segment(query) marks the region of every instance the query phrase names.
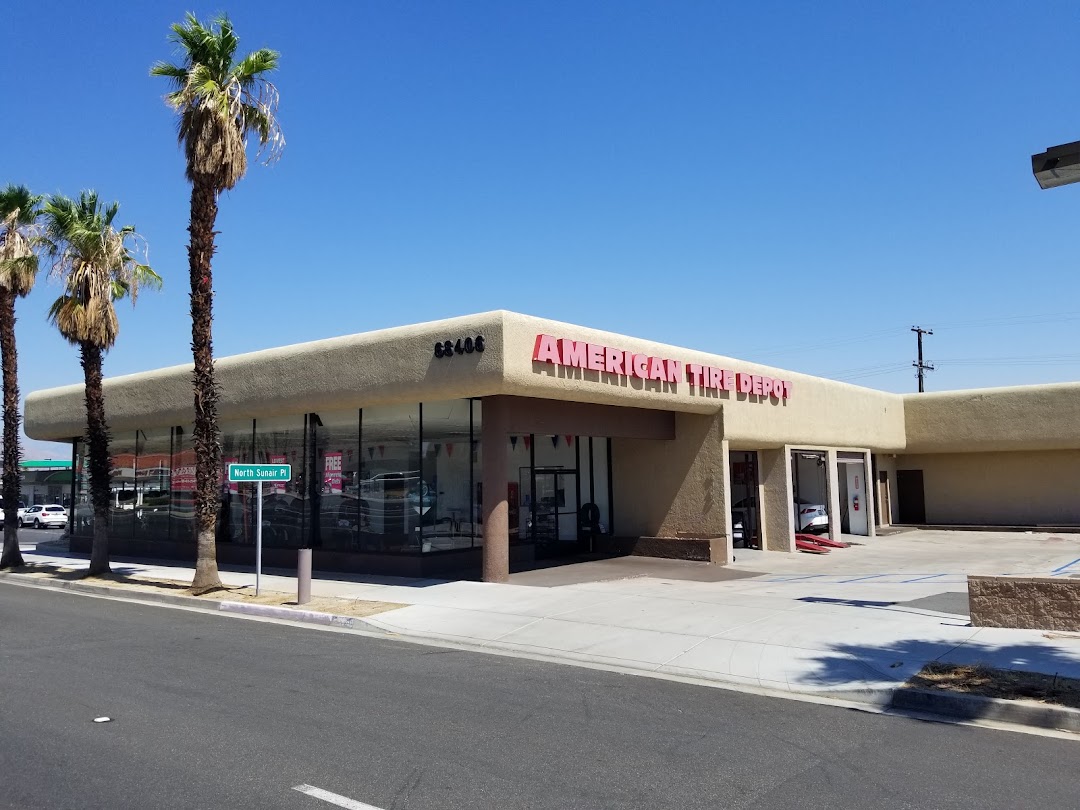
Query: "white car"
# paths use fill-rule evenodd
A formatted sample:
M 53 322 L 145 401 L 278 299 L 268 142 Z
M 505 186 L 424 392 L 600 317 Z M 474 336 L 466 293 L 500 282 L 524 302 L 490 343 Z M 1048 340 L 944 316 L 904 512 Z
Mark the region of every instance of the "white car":
M 23 527 L 30 525 L 36 529 L 51 528 L 64 528 L 67 524 L 67 509 L 60 505 L 51 504 L 47 505 L 36 505 L 27 508 L 25 512 L 20 518 L 19 525 Z
M 812 503 L 796 498 L 795 503 L 798 531 L 812 534 L 827 533 L 829 528 L 829 519 L 827 509 L 824 505 Z

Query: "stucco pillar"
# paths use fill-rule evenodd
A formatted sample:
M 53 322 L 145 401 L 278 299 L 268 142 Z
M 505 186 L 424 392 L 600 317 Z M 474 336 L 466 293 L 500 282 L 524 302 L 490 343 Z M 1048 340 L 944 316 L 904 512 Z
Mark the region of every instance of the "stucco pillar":
M 786 446 L 782 448 L 758 451 L 759 467 L 759 499 L 761 515 L 762 549 L 772 551 L 795 552 L 794 538 L 795 530 L 790 451 Z
M 720 445 L 720 469 L 717 477 L 718 489 L 716 494 L 718 511 L 722 521 L 720 535 L 710 538 L 710 563 L 727 564 L 733 561 L 734 550 L 731 511 L 730 452 L 728 440 L 721 440 Z
M 826 460 L 828 488 L 829 534 L 830 538 L 835 541 L 841 541 L 842 530 L 839 491 L 838 456 L 837 451 L 831 449 L 826 451 Z
M 864 452 L 864 462 L 865 480 L 863 485 L 866 495 L 865 500 L 867 504 L 868 537 L 876 537 L 875 517 L 877 510 L 876 498 L 871 495 L 877 490 L 877 485 L 874 479 L 874 470 L 872 464 L 872 455 L 870 451 Z
M 507 438 L 508 432 L 508 403 L 502 397 L 484 397 L 482 401 L 482 422 L 481 437 L 483 494 L 482 499 L 483 543 L 483 581 L 488 582 L 507 582 L 509 578 L 509 549 L 507 468 L 508 464 Z

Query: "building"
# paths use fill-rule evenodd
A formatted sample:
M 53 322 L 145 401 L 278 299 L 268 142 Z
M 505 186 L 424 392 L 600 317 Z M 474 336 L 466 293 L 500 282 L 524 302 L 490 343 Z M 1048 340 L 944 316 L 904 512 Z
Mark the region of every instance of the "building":
M 27 505 L 44 504 L 58 504 L 66 506 L 71 505 L 72 485 L 72 461 L 46 459 L 44 460 L 22 460 L 19 465 L 21 475 L 20 490 L 20 500 Z
M 295 548 L 313 546 L 316 567 L 417 575 L 479 570 L 491 581 L 506 578 L 510 564 L 586 551 L 629 552 L 726 562 L 740 544 L 789 553 L 800 529 L 872 536 L 881 523 L 1080 527 L 1080 383 L 913 395 L 892 394 L 700 352 L 509 312 L 498 311 L 296 345 L 217 360 L 224 462 L 290 462 L 294 480 L 267 486 L 263 500 L 265 557 L 270 564 L 293 565 Z M 190 557 L 194 554 L 190 366 L 181 366 L 107 380 L 105 388 L 114 462 L 112 533 L 117 552 Z M 88 545 L 90 516 L 82 461 L 83 389 L 78 385 L 32 393 L 26 400 L 26 430 L 35 439 L 72 442 L 76 472 L 72 484 L 74 543 Z M 224 481 L 218 535 L 220 560 L 250 562 L 254 537 L 254 486 Z

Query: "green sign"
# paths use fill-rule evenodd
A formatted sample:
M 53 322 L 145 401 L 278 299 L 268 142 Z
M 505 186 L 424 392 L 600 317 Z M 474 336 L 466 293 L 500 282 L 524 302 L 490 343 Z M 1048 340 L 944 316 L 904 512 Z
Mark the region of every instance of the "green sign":
M 228 482 L 291 481 L 291 464 L 245 464 L 231 463 L 228 467 Z

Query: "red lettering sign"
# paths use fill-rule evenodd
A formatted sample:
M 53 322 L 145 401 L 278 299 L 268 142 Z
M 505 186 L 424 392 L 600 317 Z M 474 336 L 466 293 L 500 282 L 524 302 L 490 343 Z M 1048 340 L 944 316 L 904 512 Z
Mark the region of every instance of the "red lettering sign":
M 755 375 L 675 360 L 636 353 L 612 347 L 540 334 L 535 339 L 532 361 L 676 385 L 686 380 L 692 388 L 733 392 L 754 397 L 762 402 L 787 400 L 791 394 L 792 382 L 759 375 Z

